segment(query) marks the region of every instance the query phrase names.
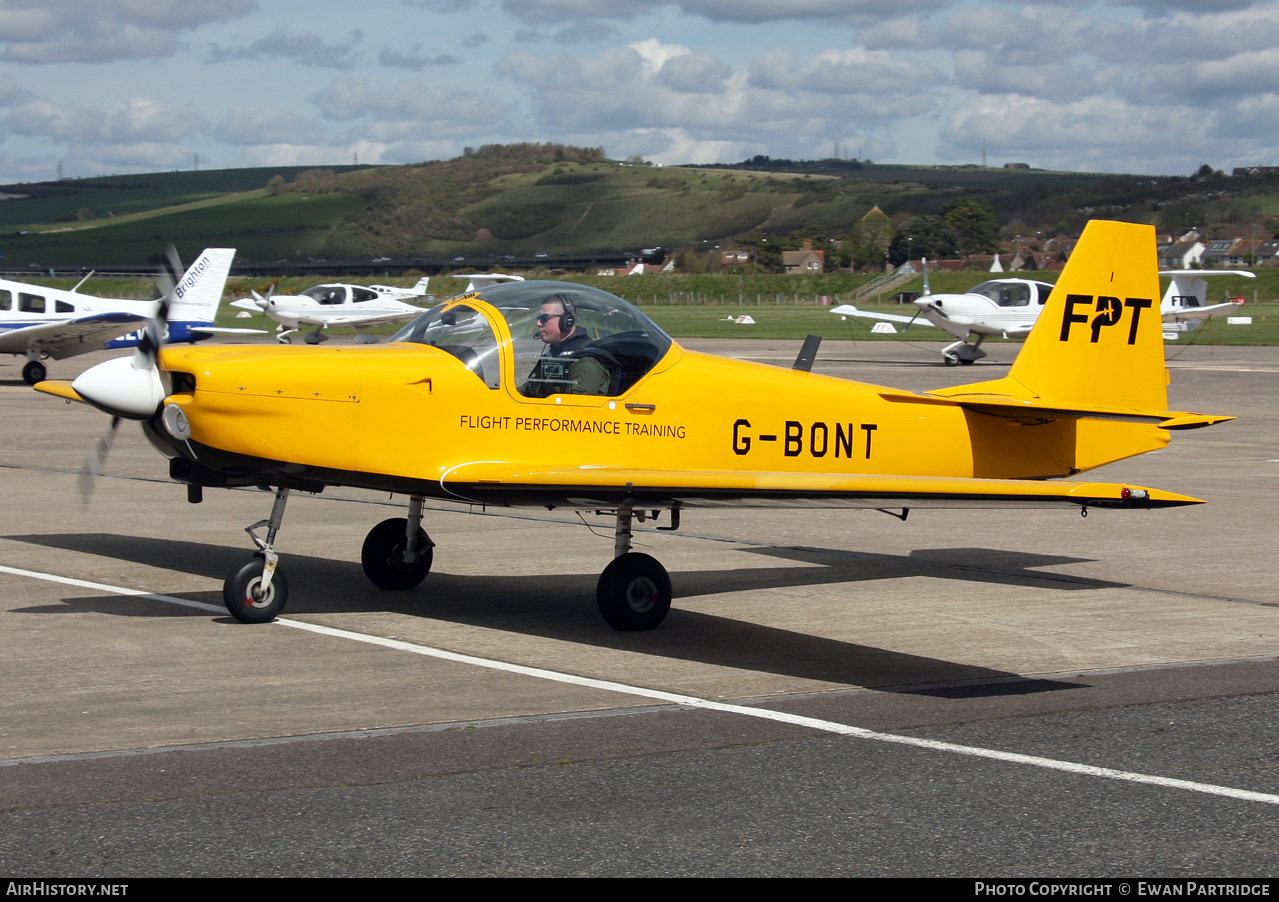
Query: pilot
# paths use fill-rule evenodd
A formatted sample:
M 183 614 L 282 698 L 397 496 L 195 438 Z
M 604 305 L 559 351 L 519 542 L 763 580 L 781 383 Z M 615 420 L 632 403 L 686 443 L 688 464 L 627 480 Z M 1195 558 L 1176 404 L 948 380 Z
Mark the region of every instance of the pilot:
M 577 323 L 576 308 L 566 295 L 558 293 L 549 296 L 541 302 L 540 312 L 536 319 L 538 336 L 546 345 L 538 362 L 521 388 L 522 394 L 532 397 L 545 397 L 555 394 L 581 394 L 604 395 L 609 393 L 611 376 L 606 366 L 595 356 L 579 356 L 579 352 L 591 345 L 592 339 Z

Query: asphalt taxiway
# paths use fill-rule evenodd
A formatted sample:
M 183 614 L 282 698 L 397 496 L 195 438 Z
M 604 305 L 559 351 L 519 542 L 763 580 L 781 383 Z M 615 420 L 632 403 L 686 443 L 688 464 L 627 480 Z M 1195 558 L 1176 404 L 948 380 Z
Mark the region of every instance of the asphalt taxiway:
M 722 510 L 686 514 L 679 532 L 639 532 L 636 542 L 670 569 L 676 597 L 671 616 L 654 633 L 616 634 L 595 613 L 594 582 L 612 552 L 611 520 L 535 511 L 431 509 L 424 524 L 437 544 L 433 574 L 412 593 L 381 593 L 365 581 L 358 562 L 364 533 L 405 499 L 345 489 L 292 499 L 278 544 L 292 589 L 284 623 L 245 627 L 221 611 L 221 579 L 252 550 L 243 528 L 268 515 L 270 494 L 212 490 L 194 507 L 134 426 L 123 427 L 88 507 L 75 500 L 75 474 L 106 417 L 22 386 L 18 358 L 0 360 L 0 506 L 0 874 L 29 876 L 328 875 L 1268 875 L 1279 867 L 1279 746 L 1274 725 L 1279 677 L 1279 591 L 1273 578 L 1279 443 L 1279 349 L 1169 346 L 1170 407 L 1238 416 L 1228 424 L 1176 434 L 1168 449 L 1098 470 L 1094 475 L 1204 497 L 1208 504 L 1157 512 L 915 511 L 905 523 L 876 512 Z M 911 390 L 1000 376 L 1017 347 L 1000 344 L 976 367 L 943 368 L 930 345 L 826 342 L 814 370 Z M 690 347 L 789 367 L 799 342 L 687 341 Z M 53 363 L 52 377 L 68 377 L 109 354 Z

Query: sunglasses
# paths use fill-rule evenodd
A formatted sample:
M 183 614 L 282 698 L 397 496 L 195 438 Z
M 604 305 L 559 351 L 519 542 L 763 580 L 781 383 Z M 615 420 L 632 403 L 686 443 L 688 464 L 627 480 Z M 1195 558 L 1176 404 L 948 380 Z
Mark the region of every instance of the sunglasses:
M 536 322 L 540 325 L 546 324 L 550 319 L 562 317 L 564 314 L 539 314 L 536 318 Z

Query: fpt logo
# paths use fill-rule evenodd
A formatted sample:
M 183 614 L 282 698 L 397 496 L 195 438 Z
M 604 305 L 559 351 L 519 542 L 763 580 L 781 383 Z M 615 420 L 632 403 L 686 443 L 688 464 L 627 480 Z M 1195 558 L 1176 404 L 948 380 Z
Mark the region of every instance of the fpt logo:
M 1151 298 L 1127 298 L 1122 301 L 1116 297 L 1069 294 L 1066 299 L 1059 340 L 1064 342 L 1069 341 L 1073 324 L 1085 324 L 1090 330 L 1092 343 L 1097 343 L 1103 330 L 1128 322 L 1127 342 L 1130 346 L 1136 343 L 1141 313 L 1154 305 Z M 1076 312 L 1076 308 L 1081 308 L 1081 312 Z

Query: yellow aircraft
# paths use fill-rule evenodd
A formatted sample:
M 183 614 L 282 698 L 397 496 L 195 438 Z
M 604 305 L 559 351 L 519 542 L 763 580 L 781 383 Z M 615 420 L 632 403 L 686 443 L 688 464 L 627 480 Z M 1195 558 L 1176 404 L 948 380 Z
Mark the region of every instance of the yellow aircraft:
M 247 529 L 259 551 L 224 582 L 225 605 L 242 622 L 267 622 L 283 611 L 288 590 L 275 547 L 289 493 L 341 484 L 408 495 L 408 517 L 383 521 L 366 536 L 361 557 L 366 576 L 379 588 L 399 591 L 419 585 L 431 568 L 434 544 L 421 527 L 424 498 L 479 505 L 583 509 L 609 512 L 615 521 L 615 556 L 599 578 L 596 601 L 607 622 L 621 630 L 652 629 L 671 606 L 671 580 L 655 558 L 631 551 L 633 523 L 669 510 L 669 530 L 689 508 L 729 506 L 858 508 L 896 511 L 903 520 L 911 508 L 1023 507 L 1150 508 L 1199 503 L 1197 499 L 1151 488 L 1058 479 L 1165 446 L 1173 429 L 1198 427 L 1231 418 L 1167 411 L 1154 230 L 1144 225 L 1090 222 L 1046 308 L 1006 377 L 922 394 L 735 360 L 684 350 L 631 304 L 600 290 L 566 283 L 531 281 L 493 285 L 452 299 L 419 316 L 382 346 L 338 348 L 240 347 L 185 349 L 148 347 L 89 369 L 72 383 L 41 382 L 37 390 L 90 403 L 117 418 L 139 419 L 149 440 L 170 459 L 170 474 L 199 502 L 203 487 L 265 486 L 277 489 L 270 517 Z

